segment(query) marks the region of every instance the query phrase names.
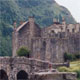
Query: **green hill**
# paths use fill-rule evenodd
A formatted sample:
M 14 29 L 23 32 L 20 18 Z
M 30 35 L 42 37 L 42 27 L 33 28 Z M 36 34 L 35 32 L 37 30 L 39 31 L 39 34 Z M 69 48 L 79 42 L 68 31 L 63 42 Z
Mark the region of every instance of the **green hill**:
M 54 1 L 56 0 L 0 0 L 0 13 L 1 11 L 0 16 L 0 44 L 1 44 L 0 48 L 1 46 L 0 51 L 0 56 L 11 55 L 11 34 L 13 26 L 12 26 L 14 21 L 16 21 L 18 24 L 18 26 L 20 21 L 24 21 L 28 19 L 29 16 L 34 16 L 36 20 L 37 23 L 40 24 L 41 27 L 44 27 L 49 25 L 53 23 L 53 18 L 59 18 L 60 22 L 62 18 L 62 16 L 66 17 L 66 22 L 69 23 L 74 23 L 76 22 L 69 11 L 65 8 L 66 7 L 61 6 Z

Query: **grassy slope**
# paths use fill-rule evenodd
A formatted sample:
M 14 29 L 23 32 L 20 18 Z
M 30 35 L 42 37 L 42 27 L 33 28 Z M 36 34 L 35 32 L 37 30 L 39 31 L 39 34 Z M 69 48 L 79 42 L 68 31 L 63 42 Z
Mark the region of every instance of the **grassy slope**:
M 68 68 L 64 67 L 60 67 L 58 70 L 62 72 L 66 71 L 67 72 L 74 72 L 79 71 L 79 76 L 78 80 L 80 80 L 80 60 L 76 60 L 78 61 L 74 61 L 70 63 L 70 67 Z
M 71 62 L 70 69 L 73 71 L 77 71 L 75 70 L 80 71 L 80 60 L 78 61 Z M 80 80 L 80 78 L 77 79 Z M 79 76 L 80 76 L 80 75 L 79 74 Z
M 80 60 L 76 61 L 71 62 L 70 68 L 73 70 L 71 71 L 80 70 Z

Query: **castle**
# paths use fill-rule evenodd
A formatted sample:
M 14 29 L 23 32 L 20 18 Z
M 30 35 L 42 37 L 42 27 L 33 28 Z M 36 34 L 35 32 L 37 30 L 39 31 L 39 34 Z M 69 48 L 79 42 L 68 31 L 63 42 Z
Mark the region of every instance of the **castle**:
M 30 49 L 31 51 L 30 57 L 37 59 L 39 59 L 52 62 L 54 63 L 58 62 L 56 63 L 64 62 L 64 57 L 63 57 L 65 52 L 69 53 L 73 53 L 75 54 L 80 53 L 80 25 L 79 23 L 75 24 L 66 24 L 66 22 L 63 16 L 62 22 L 63 23 L 61 23 L 55 19 L 53 20 L 53 24 L 51 26 L 43 28 L 40 28 L 38 24 L 37 25 L 33 17 L 29 17 L 29 20 L 28 21 L 21 24 L 17 29 L 16 24 L 15 22 L 14 25 L 13 40 L 13 56 L 17 56 L 16 53 L 16 52 L 20 47 L 24 46 Z
M 79 23 L 75 24 L 66 24 L 66 22 L 64 18 L 63 17 L 62 23 L 58 23 L 60 22 L 56 20 L 56 19 L 52 21 L 54 22 L 51 26 L 43 28 L 40 28 L 38 24 L 36 24 L 34 18 L 32 17 L 31 16 L 27 22 L 21 22 L 21 24 L 18 28 L 16 25 L 16 21 L 14 24 L 14 30 L 12 34 L 13 34 L 12 40 L 13 48 L 12 46 L 13 52 L 12 50 L 13 56 L 11 57 L 0 57 L 0 80 L 77 80 L 76 77 L 77 76 L 76 73 L 70 72 L 60 72 L 56 69 L 60 66 L 69 66 L 68 62 L 65 62 L 64 58 L 64 54 L 65 52 L 74 54 L 79 53 L 80 53 L 80 25 Z M 24 46 L 31 50 L 30 57 L 31 58 L 22 57 L 18 57 L 17 54 L 16 55 L 18 49 Z

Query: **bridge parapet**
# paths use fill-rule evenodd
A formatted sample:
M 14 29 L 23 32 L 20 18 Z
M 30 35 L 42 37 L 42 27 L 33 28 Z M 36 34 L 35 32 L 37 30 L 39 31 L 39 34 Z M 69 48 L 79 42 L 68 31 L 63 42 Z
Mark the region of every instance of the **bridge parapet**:
M 49 67 L 55 68 L 61 66 L 68 66 L 68 63 L 67 62 L 63 63 L 53 63 L 46 61 L 36 59 L 32 58 L 20 57 L 13 57 L 15 58 L 11 57 L 0 57 L 0 64 L 14 64 L 12 65 L 17 64 L 23 64 L 33 66 L 39 67 L 44 69 L 51 68 Z
M 30 78 L 29 80 L 50 80 L 48 79 L 52 80 L 54 78 L 56 80 L 63 80 L 63 78 L 67 78 L 64 80 L 76 80 L 76 74 L 74 73 L 66 73 L 58 72 L 57 69 L 53 69 L 53 68 L 61 66 L 67 66 L 67 63 L 53 63 L 46 61 L 44 61 L 32 58 L 20 57 L 13 57 L 15 58 L 11 57 L 0 57 L 0 70 L 4 70 L 6 73 L 9 79 L 10 80 L 17 80 L 17 74 L 21 71 L 25 71 L 28 75 Z M 46 76 L 48 77 L 43 77 Z M 37 74 L 37 78 L 36 76 Z
M 76 73 L 68 72 L 39 72 L 41 73 L 36 73 L 33 75 L 32 76 L 30 80 L 54 80 L 52 79 L 57 80 L 77 80 L 76 75 L 77 77 Z M 36 78 L 35 79 L 35 77 L 36 77 Z

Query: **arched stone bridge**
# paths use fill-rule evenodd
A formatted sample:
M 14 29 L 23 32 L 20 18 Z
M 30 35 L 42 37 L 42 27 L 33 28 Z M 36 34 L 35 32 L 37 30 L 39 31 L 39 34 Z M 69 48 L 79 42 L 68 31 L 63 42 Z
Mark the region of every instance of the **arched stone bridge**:
M 0 57 L 0 80 L 38 80 L 40 79 L 32 79 L 32 77 L 35 78 L 32 76 L 33 77 L 30 76 L 35 74 L 33 73 L 39 73 L 41 69 L 42 70 L 46 70 L 52 67 L 54 67 L 54 68 L 59 66 L 63 66 L 63 65 L 67 66 L 67 63 L 56 63 L 52 64 L 52 63 L 45 61 L 47 62 L 43 61 L 30 58 L 29 60 L 29 58 L 21 57 L 9 58 L 11 57 Z M 46 79 L 41 79 L 44 80 Z

